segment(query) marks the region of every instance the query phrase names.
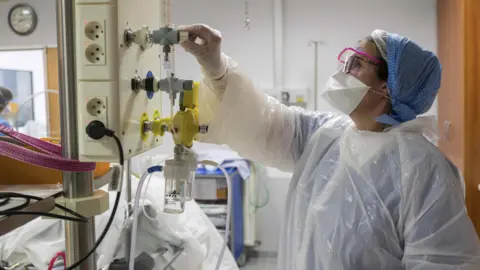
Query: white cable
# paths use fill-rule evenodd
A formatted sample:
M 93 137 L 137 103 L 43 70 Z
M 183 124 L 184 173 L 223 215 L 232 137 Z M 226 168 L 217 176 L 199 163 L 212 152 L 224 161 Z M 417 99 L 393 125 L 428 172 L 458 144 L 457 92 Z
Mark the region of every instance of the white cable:
M 152 175 L 155 172 L 159 172 L 162 170 L 162 166 L 157 165 L 151 167 L 144 172 L 141 177 L 138 184 L 135 196 L 134 204 L 133 209 L 131 237 L 131 246 L 129 260 L 129 270 L 134 270 L 135 259 L 136 251 L 136 247 L 138 227 L 138 221 L 140 198 L 142 194 L 142 188 L 145 181 L 148 175 Z
M 148 219 L 152 221 L 157 219 L 156 218 L 149 215 L 146 210 L 145 203 L 144 203 L 142 207 L 143 209 L 143 213 L 147 218 Z M 146 194 L 148 190 L 148 188 L 152 175 L 151 173 L 149 177 L 146 181 L 147 181 L 147 183 L 142 195 L 142 198 L 146 198 Z M 169 156 L 163 159 L 156 164 L 156 166 L 160 166 L 160 164 L 162 164 L 166 160 L 174 156 L 172 155 Z M 153 201 L 152 203 L 154 203 Z M 158 212 L 157 213 L 158 215 Z
M 222 165 L 210 160 L 203 160 L 198 162 L 201 164 L 214 166 L 221 170 L 225 176 L 225 177 L 227 181 L 227 210 L 226 225 L 224 237 L 224 242 L 221 249 L 217 263 L 216 268 L 214 269 L 219 270 L 223 257 L 225 251 L 227 246 L 230 227 L 230 221 L 231 211 L 232 203 L 231 205 L 232 195 L 232 185 L 230 177 L 228 173 Z
M 15 128 L 18 132 L 18 130 L 16 126 L 16 121 L 18 117 L 18 115 L 22 107 L 28 102 L 39 95 L 46 94 L 50 93 L 59 94 L 59 91 L 57 90 L 45 90 L 45 91 L 34 93 L 36 94 L 33 94 L 28 97 L 18 106 L 17 111 L 14 116 L 13 119 L 15 127 Z
M 139 183 L 137 187 L 134 203 L 132 221 L 131 242 L 131 246 L 129 260 L 129 270 L 134 270 L 136 251 L 137 230 L 139 209 L 140 197 L 142 193 L 142 187 L 149 174 L 149 172 L 147 169 L 142 175 L 140 179 Z
M 146 210 L 146 203 L 144 203 L 142 207 L 143 214 L 144 214 L 146 218 L 153 221 L 154 220 L 156 220 L 156 218 L 149 215 Z M 145 201 L 147 191 L 148 189 L 149 184 L 153 174 L 150 174 L 148 177 L 146 186 L 143 192 L 142 197 Z

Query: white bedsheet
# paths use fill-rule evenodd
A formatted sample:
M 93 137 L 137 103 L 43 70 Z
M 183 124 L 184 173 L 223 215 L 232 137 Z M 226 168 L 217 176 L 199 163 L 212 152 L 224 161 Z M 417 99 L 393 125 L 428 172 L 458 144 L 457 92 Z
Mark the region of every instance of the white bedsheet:
M 158 211 L 154 221 L 148 220 L 142 213 L 139 217 L 139 229 L 137 250 L 147 252 L 154 255 L 156 263 L 155 269 L 162 269 L 174 255 L 173 251 L 169 251 L 162 256 L 155 256 L 156 251 L 161 247 L 172 246 L 168 244 L 183 245 L 184 251 L 172 266 L 175 270 L 192 269 L 213 270 L 215 267 L 219 253 L 224 240 L 208 218 L 194 201 L 188 202 L 184 213 L 179 215 L 163 213 L 163 199 L 164 181 L 162 175 L 157 174 L 152 176 L 147 192 L 148 204 Z M 0 238 L 0 259 L 12 262 L 31 262 L 39 269 L 45 269 L 54 254 L 64 249 L 64 229 L 63 222 L 52 220 L 37 219 L 24 226 Z M 113 224 L 106 237 L 97 250 L 97 269 L 105 269 L 114 257 L 124 257 L 123 245 L 125 238 L 123 234 L 125 222 L 125 210 L 126 204 L 124 200 L 120 205 Z M 227 248 L 224 255 L 221 269 L 239 269 L 231 253 Z M 110 210 L 96 217 L 96 238 L 100 235 L 110 215 Z M 112 207 L 115 199 L 115 193 L 110 193 L 110 207 Z M 132 186 L 137 187 L 138 179 L 132 176 Z M 136 187 L 132 192 L 136 193 Z

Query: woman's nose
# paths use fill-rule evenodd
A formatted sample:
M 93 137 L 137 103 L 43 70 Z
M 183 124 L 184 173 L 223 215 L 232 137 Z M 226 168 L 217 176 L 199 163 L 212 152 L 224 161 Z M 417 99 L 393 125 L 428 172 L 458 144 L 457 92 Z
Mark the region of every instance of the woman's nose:
M 358 79 L 359 79 L 359 75 L 358 77 L 359 74 L 358 69 L 352 69 L 346 74 L 348 74 Z

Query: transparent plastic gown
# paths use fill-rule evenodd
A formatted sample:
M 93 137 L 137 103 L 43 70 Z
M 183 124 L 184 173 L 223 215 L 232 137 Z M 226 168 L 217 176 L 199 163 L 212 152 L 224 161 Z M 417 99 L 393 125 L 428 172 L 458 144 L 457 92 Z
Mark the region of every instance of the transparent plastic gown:
M 466 213 L 463 181 L 456 167 L 428 140 L 432 123 L 430 118 L 420 118 L 381 132 L 369 132 L 356 130 L 347 116 L 340 116 L 330 113 L 308 113 L 300 109 L 286 106 L 256 90 L 251 81 L 236 69 L 236 64 L 227 57 L 229 64 L 227 74 L 220 80 L 205 79 L 200 90 L 200 124 L 209 124 L 209 134 L 199 138 L 201 141 L 228 145 L 242 156 L 279 169 L 293 172 L 286 204 L 286 212 L 281 233 L 277 269 L 293 270 L 314 269 L 436 269 L 480 269 L 480 244 L 473 226 Z

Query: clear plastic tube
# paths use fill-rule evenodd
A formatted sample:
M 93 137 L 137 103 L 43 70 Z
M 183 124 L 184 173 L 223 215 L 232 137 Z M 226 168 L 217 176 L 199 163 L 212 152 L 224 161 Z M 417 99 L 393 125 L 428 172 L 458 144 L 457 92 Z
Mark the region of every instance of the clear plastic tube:
M 152 175 L 151 173 L 148 177 L 146 186 L 143 192 L 142 197 L 145 198 L 146 196 L 146 195 L 150 181 L 152 177 Z M 145 202 L 142 207 L 143 214 L 150 220 L 155 220 L 155 217 L 151 217 L 147 212 L 145 206 Z
M 231 213 L 231 209 L 232 185 L 230 177 L 228 173 L 225 168 L 221 165 L 213 161 L 209 160 L 202 160 L 204 161 L 199 161 L 200 164 L 214 166 L 218 168 L 223 172 L 225 177 L 227 181 L 227 208 L 226 225 L 224 237 L 224 241 L 220 252 L 216 267 L 215 269 L 218 270 L 220 269 L 221 264 L 223 257 L 225 251 L 227 246 L 230 227 Z
M 169 61 L 164 60 L 164 67 L 168 83 L 169 87 L 170 108 L 170 117 L 172 125 L 171 129 L 172 135 L 172 136 L 174 139 L 177 132 L 176 131 L 174 127 L 173 129 L 174 110 L 174 97 L 172 89 L 171 74 L 172 71 L 171 68 Z
M 161 18 L 161 22 L 160 22 L 162 26 L 169 26 L 171 23 L 171 1 L 169 0 L 161 0 L 160 2 L 161 14 L 162 14 Z
M 252 208 L 252 213 L 255 213 L 260 209 L 266 206 L 268 203 L 270 199 L 270 192 L 265 182 L 263 181 L 259 181 L 261 180 L 256 177 L 258 176 L 256 166 L 253 162 L 249 161 L 250 169 L 251 167 L 252 171 L 251 175 L 253 174 L 255 178 L 255 183 L 259 183 L 261 182 L 265 191 L 265 197 L 266 197 L 263 202 L 259 203 L 259 196 L 260 196 L 259 192 L 260 188 L 258 188 L 252 185 L 249 189 L 250 196 L 249 197 L 249 203 Z M 255 200 L 250 198 L 255 197 Z
M 13 121 L 15 126 L 15 130 L 18 131 L 18 127 L 16 125 L 16 121 L 19 113 L 22 107 L 28 103 L 31 100 L 40 95 L 52 93 L 58 95 L 59 93 L 59 91 L 57 90 L 53 90 L 49 89 L 41 92 L 34 93 L 34 94 L 29 96 L 18 106 L 17 111 L 13 118 Z M 57 131 L 58 130 L 54 131 L 57 132 Z
M 133 209 L 132 224 L 131 239 L 131 243 L 130 254 L 129 258 L 131 258 L 129 261 L 129 270 L 134 270 L 134 266 L 135 260 L 134 260 L 136 253 L 136 245 L 138 225 L 138 217 L 140 198 L 141 193 L 143 185 L 143 184 L 149 174 L 148 170 L 142 174 L 142 175 L 138 184 Z
M 220 269 L 221 263 L 227 246 L 231 220 L 231 215 L 232 185 L 230 177 L 228 173 L 223 166 L 213 161 L 208 160 L 204 160 L 199 162 L 201 164 L 214 166 L 220 169 L 224 174 L 227 181 L 227 208 L 226 225 L 223 244 L 218 258 L 217 264 L 215 269 L 218 270 Z M 142 194 L 143 186 L 150 173 L 150 169 L 143 173 L 140 179 L 137 189 L 134 202 L 133 211 L 132 222 L 131 241 L 130 258 L 135 258 L 136 252 L 136 244 L 138 228 L 138 221 L 140 198 Z M 129 260 L 129 269 L 134 270 L 134 260 Z
M 130 258 L 129 263 L 129 270 L 134 270 L 135 258 L 134 260 L 136 253 L 136 244 L 138 228 L 138 220 L 140 199 L 142 192 L 142 188 L 144 183 L 147 178 L 147 176 L 151 173 L 150 170 L 154 167 L 150 167 L 147 171 L 143 173 L 141 177 L 137 188 L 134 202 L 135 202 L 133 209 L 132 223 L 131 240 Z M 156 167 L 161 167 L 159 166 L 153 166 Z
M 148 197 L 147 196 L 148 184 L 149 186 L 150 182 L 151 178 L 152 180 L 152 175 L 151 173 L 148 177 L 147 181 L 147 185 L 143 191 L 142 198 Z M 150 216 L 145 209 L 145 205 L 144 203 L 142 209 L 144 216 L 150 220 L 155 220 L 155 218 Z M 174 156 L 172 155 L 171 155 L 159 161 L 156 166 L 160 166 L 160 164 L 162 164 L 166 160 Z
M 142 195 L 142 198 L 145 198 L 147 193 L 149 184 L 152 176 L 152 174 L 150 174 L 147 180 L 146 179 L 147 183 Z M 155 217 L 151 217 L 147 212 L 144 204 L 142 208 L 143 212 L 143 213 L 147 218 L 147 219 L 151 220 L 155 220 Z M 166 162 L 164 161 L 174 156 L 172 155 L 163 159 L 155 165 L 158 166 L 160 166 L 161 163 Z
M 164 55 L 164 67 L 166 75 L 169 85 L 170 109 L 170 116 L 173 124 L 174 110 L 174 98 L 172 90 L 172 85 L 171 81 L 172 75 L 175 71 L 175 51 L 174 46 L 171 46 L 168 60 Z M 171 20 L 171 0 L 160 0 L 160 10 L 162 15 L 160 23 L 162 27 L 172 27 Z M 173 138 L 175 136 L 176 132 L 173 127 L 171 130 Z

